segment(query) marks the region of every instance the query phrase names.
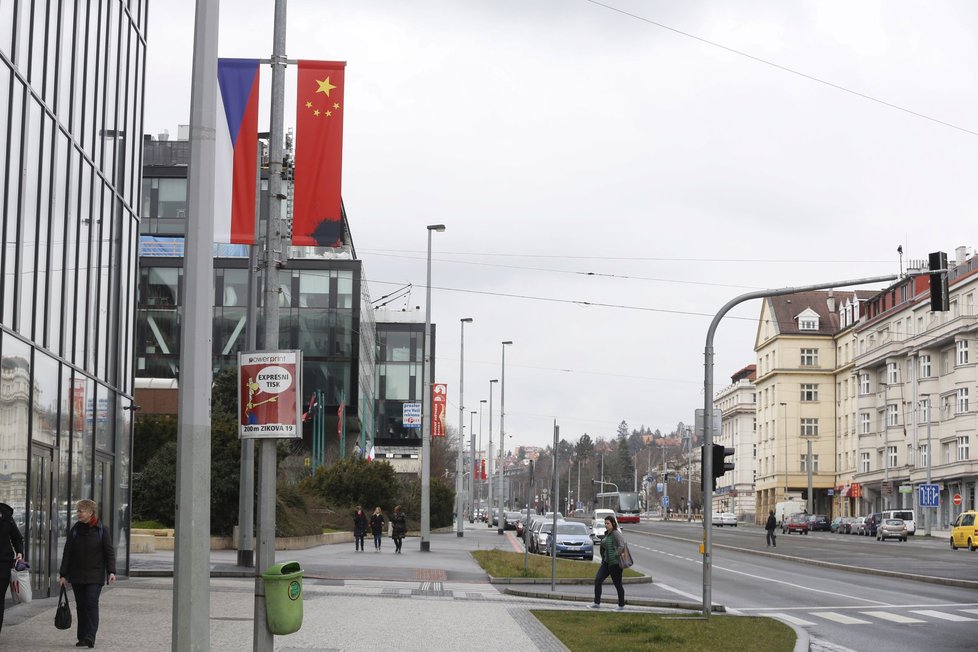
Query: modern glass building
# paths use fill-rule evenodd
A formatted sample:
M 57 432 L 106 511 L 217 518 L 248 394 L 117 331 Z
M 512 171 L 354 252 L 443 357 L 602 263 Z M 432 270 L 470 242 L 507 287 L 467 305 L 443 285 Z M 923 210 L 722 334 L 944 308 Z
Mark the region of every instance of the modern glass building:
M 25 535 L 36 596 L 48 597 L 54 591 L 65 534 L 73 519 L 73 502 L 86 497 L 96 500 L 117 549 L 120 573 L 128 572 L 128 527 L 135 283 L 147 14 L 147 0 L 49 3 L 12 0 L 0 2 L 0 233 L 0 501 L 10 504 Z

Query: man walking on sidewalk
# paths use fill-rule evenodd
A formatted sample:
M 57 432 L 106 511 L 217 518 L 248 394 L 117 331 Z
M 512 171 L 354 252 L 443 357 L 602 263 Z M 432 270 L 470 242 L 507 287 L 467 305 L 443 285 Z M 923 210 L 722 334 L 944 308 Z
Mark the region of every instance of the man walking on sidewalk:
M 777 527 L 774 510 L 770 510 L 768 519 L 767 520 L 765 528 L 767 532 L 766 538 L 767 542 L 767 547 L 776 547 L 776 540 L 775 531 Z

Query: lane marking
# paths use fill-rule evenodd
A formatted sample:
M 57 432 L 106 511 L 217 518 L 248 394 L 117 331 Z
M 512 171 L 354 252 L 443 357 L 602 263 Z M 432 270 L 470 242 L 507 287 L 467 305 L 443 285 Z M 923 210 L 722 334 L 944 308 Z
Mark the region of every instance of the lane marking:
M 816 623 L 783 613 L 779 613 L 767 613 L 759 614 L 757 615 L 768 617 L 777 618 L 799 626 L 815 626 Z
M 932 610 L 913 610 L 912 612 L 922 615 L 955 622 L 972 622 L 978 619 L 969 617 Z
M 696 595 L 688 593 L 676 588 L 669 585 L 656 582 L 656 586 L 665 589 L 683 597 L 687 598 L 694 602 L 702 602 L 704 596 L 700 595 Z
M 964 609 L 960 611 L 962 611 L 967 613 L 978 614 L 978 609 Z
M 870 622 L 868 621 L 852 617 L 847 615 L 834 612 L 812 612 L 811 615 L 817 616 L 831 621 L 843 624 L 870 624 Z
M 901 624 L 916 623 L 924 623 L 926 621 L 909 617 L 894 613 L 883 611 L 862 611 L 861 614 L 878 618 Z

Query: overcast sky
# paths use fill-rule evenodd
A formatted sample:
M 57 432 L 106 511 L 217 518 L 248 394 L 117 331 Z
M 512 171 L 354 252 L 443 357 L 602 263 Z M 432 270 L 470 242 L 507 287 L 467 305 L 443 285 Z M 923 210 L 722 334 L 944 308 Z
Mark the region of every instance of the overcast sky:
M 978 54 L 974 32 L 978 11 L 975 2 L 828 1 L 674 2 L 646 0 L 480 0 L 293 0 L 289 5 L 288 57 L 347 61 L 343 195 L 354 239 L 374 300 L 410 282 L 415 291 L 390 307 L 424 307 L 426 225 L 444 223 L 448 230 L 434 234 L 432 312 L 439 329 L 436 382 L 449 383 L 451 425 L 458 423 L 459 318 L 473 317 L 465 332 L 465 411 L 489 398 L 489 379 L 500 377 L 501 340 L 514 340 L 506 355 L 506 446 L 549 444 L 555 418 L 566 440 L 613 436 L 619 421 L 669 432 L 703 405 L 703 349 L 711 317 L 730 299 L 748 291 L 898 273 L 898 244 L 909 260 L 975 243 L 978 149 Z M 154 134 L 189 122 L 193 1 L 173 0 L 151 6 L 144 128 Z M 269 58 L 272 49 L 273 1 L 223 1 L 220 56 Z M 759 301 L 735 308 L 719 327 L 716 340 L 716 389 L 726 386 L 732 373 L 752 362 Z M 286 117 L 294 125 L 294 76 Z M 267 129 L 267 105 L 258 128 Z M 482 444 L 489 439 L 485 413 Z

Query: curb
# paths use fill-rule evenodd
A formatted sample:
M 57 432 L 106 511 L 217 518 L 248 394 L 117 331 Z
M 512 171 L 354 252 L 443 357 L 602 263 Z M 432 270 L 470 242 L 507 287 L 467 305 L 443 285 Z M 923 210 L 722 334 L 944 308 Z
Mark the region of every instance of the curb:
M 506 588 L 503 593 L 516 596 L 530 598 L 589 603 L 593 601 L 590 596 L 582 595 L 564 594 L 553 592 L 543 592 Z M 698 603 L 642 599 L 626 599 L 626 605 L 646 607 L 691 610 L 700 610 L 703 606 Z M 711 609 L 712 613 L 727 613 L 724 605 L 714 604 Z
M 594 578 L 560 578 L 552 581 L 550 578 L 510 578 L 506 577 L 498 578 L 487 574 L 490 584 L 518 584 L 522 585 L 526 584 L 533 585 L 542 584 L 581 585 L 590 585 L 594 583 Z M 654 583 L 652 576 L 636 577 L 622 578 L 622 584 L 639 584 Z

